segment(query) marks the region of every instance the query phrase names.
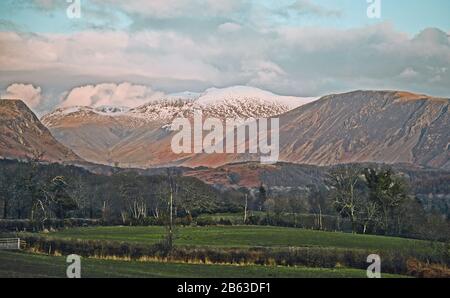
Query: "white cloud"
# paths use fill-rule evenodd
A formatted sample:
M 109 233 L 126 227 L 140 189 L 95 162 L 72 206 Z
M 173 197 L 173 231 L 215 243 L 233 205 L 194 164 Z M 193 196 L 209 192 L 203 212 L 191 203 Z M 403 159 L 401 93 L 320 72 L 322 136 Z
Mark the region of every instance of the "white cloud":
M 268 85 L 274 82 L 279 82 L 283 80 L 283 78 L 286 74 L 284 70 L 278 65 L 270 61 L 263 61 L 251 61 L 245 62 L 242 66 L 242 70 L 250 79 L 250 85 L 259 86 L 263 87 Z
M 226 22 L 228 23 L 224 23 L 220 25 L 219 24 L 218 30 L 221 32 L 228 33 L 232 32 L 236 32 L 240 30 L 242 28 L 241 25 L 237 24 L 238 23 Z
M 164 93 L 155 91 L 150 87 L 141 85 L 134 85 L 125 81 L 124 83 L 118 84 L 107 83 L 95 85 L 89 85 L 75 88 L 70 91 L 60 105 L 60 107 L 87 106 L 95 107 L 106 106 L 124 106 L 133 108 L 153 100 L 160 99 L 164 96 Z
M 37 107 L 41 103 L 42 97 L 42 91 L 40 87 L 35 87 L 30 84 L 12 84 L 6 89 L 6 93 L 1 96 L 4 99 L 19 99 L 25 102 L 29 108 L 33 108 Z
M 404 69 L 400 75 L 399 75 L 401 78 L 408 79 L 414 78 L 418 76 L 419 74 L 411 67 L 407 67 L 409 68 Z

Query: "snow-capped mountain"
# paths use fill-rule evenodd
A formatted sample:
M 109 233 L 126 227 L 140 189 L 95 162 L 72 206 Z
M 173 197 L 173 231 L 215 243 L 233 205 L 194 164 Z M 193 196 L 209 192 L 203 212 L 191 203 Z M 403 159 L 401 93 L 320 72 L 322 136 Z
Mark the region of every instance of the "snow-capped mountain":
M 189 117 L 189 115 L 194 109 L 194 102 L 192 99 L 180 98 L 176 99 L 172 98 L 166 98 L 159 101 L 153 101 L 138 107 L 130 110 L 127 114 L 128 117 L 139 119 L 144 123 L 155 122 L 161 122 L 165 124 L 169 123 L 173 119 L 177 117 Z
M 174 133 L 164 128 L 172 117 L 179 115 L 189 116 L 195 108 L 201 107 L 205 116 L 231 117 L 235 116 L 260 117 L 275 115 L 284 110 L 289 111 L 280 115 L 280 161 L 325 165 L 356 162 L 405 163 L 449 169 L 450 165 L 449 156 L 449 99 L 395 91 L 360 91 L 326 96 L 314 102 L 295 109 L 288 110 L 305 99 L 285 98 L 261 91 L 240 87 L 223 89 L 209 89 L 203 93 L 195 96 L 165 98 L 128 111 L 117 111 L 106 114 L 93 108 L 81 107 L 57 110 L 43 119 L 55 138 L 86 160 L 98 163 L 118 165 L 122 167 L 151 167 L 172 165 L 197 166 L 219 166 L 227 163 L 258 160 L 258 156 L 243 154 L 174 154 L 170 146 Z
M 270 92 L 255 88 L 239 86 L 221 89 L 213 88 L 209 89 L 202 93 L 183 92 L 183 93 L 172 94 L 159 101 L 154 101 L 130 110 L 128 116 L 140 118 L 146 121 L 170 121 L 176 117 L 191 117 L 194 110 L 202 110 L 204 115 L 209 117 L 224 118 L 233 118 L 270 117 L 281 114 L 314 100 L 314 98 L 302 98 L 276 95 Z
M 255 88 L 242 86 L 221 89 L 211 88 L 202 93 L 185 92 L 166 95 L 162 98 L 131 109 L 124 107 L 105 106 L 99 107 L 80 107 L 60 108 L 42 118 L 42 122 L 47 126 L 56 138 L 86 160 L 98 163 L 113 164 L 117 162 L 123 166 L 146 166 L 159 165 L 159 161 L 176 160 L 179 156 L 170 156 L 170 132 L 166 129 L 173 119 L 179 117 L 191 118 L 196 110 L 202 110 L 204 117 L 229 118 L 268 118 L 282 114 L 302 105 L 311 102 L 315 98 L 301 98 L 276 95 L 270 92 Z
M 257 88 L 245 86 L 235 86 L 233 87 L 218 89 L 220 88 L 213 88 L 207 89 L 204 93 L 200 94 L 198 100 L 195 102 L 200 106 L 235 105 L 241 103 L 254 103 L 272 105 L 276 105 L 278 106 L 292 109 L 311 101 L 315 98 L 305 98 L 290 96 L 282 96 Z
M 88 117 L 95 118 L 99 118 L 99 116 L 104 116 L 117 118 L 121 121 L 127 121 L 136 125 L 145 125 L 149 123 L 158 122 L 165 124 L 170 122 L 177 117 L 191 117 L 194 110 L 202 110 L 204 115 L 209 117 L 226 118 L 249 118 L 272 117 L 283 113 L 315 100 L 315 98 L 304 98 L 288 96 L 280 96 L 257 88 L 242 86 L 236 86 L 222 89 L 215 88 L 211 88 L 202 93 L 185 92 L 170 94 L 159 100 L 155 100 L 135 108 L 130 109 L 126 107 L 104 106 L 94 108 L 92 107 L 78 107 L 60 108 L 42 118 L 43 123 L 50 127 L 57 125 L 58 122 L 65 121 L 65 118 L 79 118 L 79 122 L 88 121 Z
M 289 96 L 284 96 L 276 95 L 270 92 L 256 88 L 243 86 L 237 86 L 223 89 L 212 88 L 207 90 L 195 101 L 195 106 L 200 109 L 210 116 L 221 118 L 223 117 L 230 118 L 259 118 L 257 117 L 267 118 L 282 114 L 288 111 L 315 100 L 315 98 L 304 98 Z

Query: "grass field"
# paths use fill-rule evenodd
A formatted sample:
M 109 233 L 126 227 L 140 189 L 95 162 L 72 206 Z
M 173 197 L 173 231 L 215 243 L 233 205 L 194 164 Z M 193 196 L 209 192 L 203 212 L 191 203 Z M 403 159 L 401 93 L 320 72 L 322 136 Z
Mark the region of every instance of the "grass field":
M 212 227 L 177 227 L 175 244 L 182 246 L 237 247 L 241 248 L 250 247 L 317 247 L 363 249 L 376 251 L 395 250 L 426 252 L 430 247 L 428 242 L 424 241 L 400 238 L 368 235 L 361 235 L 331 232 L 325 232 L 292 228 L 249 226 L 216 226 Z M 152 244 L 161 240 L 165 232 L 164 227 L 90 227 L 63 230 L 47 234 L 53 238 L 76 239 L 86 239 L 107 240 L 129 242 L 136 242 L 144 244 Z
M 95 259 L 81 259 L 82 277 L 89 278 L 120 278 L 124 277 L 147 278 L 247 278 L 359 278 L 365 278 L 367 273 L 363 270 L 349 269 L 329 269 L 294 267 L 252 266 L 210 265 L 163 263 L 147 263 L 132 261 L 100 260 Z M 67 265 L 64 257 L 54 257 L 17 252 L 0 251 L 0 278 L 8 277 L 35 278 L 65 278 Z M 381 277 L 390 278 L 403 277 L 398 275 L 385 274 Z

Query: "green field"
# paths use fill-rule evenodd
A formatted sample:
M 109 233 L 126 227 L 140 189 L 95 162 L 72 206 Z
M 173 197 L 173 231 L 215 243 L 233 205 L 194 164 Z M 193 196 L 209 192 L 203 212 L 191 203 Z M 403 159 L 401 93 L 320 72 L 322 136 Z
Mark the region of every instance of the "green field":
M 178 227 L 175 236 L 175 244 L 180 246 L 227 247 L 243 248 L 248 247 L 316 247 L 361 249 L 377 251 L 385 251 L 385 250 L 426 252 L 430 247 L 428 242 L 424 241 L 400 238 L 368 235 L 351 234 L 332 232 L 325 232 L 292 228 L 249 226 L 216 226 L 212 227 Z M 164 227 L 90 227 L 84 228 L 67 229 L 50 233 L 45 235 L 55 238 L 108 240 L 124 242 L 132 242 L 146 244 L 154 244 L 163 238 L 165 231 Z
M 175 245 L 179 247 L 212 248 L 239 248 L 244 250 L 257 247 L 275 248 L 298 247 L 307 247 L 321 249 L 333 249 L 365 253 L 402 252 L 406 255 L 419 252 L 425 255 L 432 255 L 433 247 L 426 241 L 392 237 L 328 232 L 291 228 L 260 226 L 221 226 L 199 227 L 176 227 L 175 238 Z M 366 277 L 365 270 L 345 268 L 341 265 L 334 268 L 318 268 L 252 265 L 234 265 L 171 263 L 107 260 L 84 258 L 83 263 L 83 277 L 90 277 L 230 277 L 255 278 L 280 277 Z M 160 242 L 166 234 L 165 228 L 156 226 L 142 227 L 116 226 L 114 227 L 98 227 L 70 228 L 48 233 L 40 233 L 41 236 L 57 239 L 74 240 L 102 240 L 150 245 Z M 0 252 L 0 276 L 33 276 L 64 277 L 66 265 L 64 258 L 51 256 L 26 254 L 22 253 Z M 315 267 L 317 263 L 313 263 L 305 265 Z M 393 275 L 385 275 L 385 277 L 396 277 Z M 266 263 L 271 265 L 276 263 Z
M 367 273 L 363 270 L 349 269 L 327 269 L 298 267 L 264 266 L 245 266 L 190 264 L 160 263 L 148 263 L 132 261 L 125 261 L 89 259 L 84 258 L 81 263 L 82 277 L 103 278 L 121 278 L 125 277 L 138 278 L 247 278 L 359 278 L 365 278 Z M 67 265 L 64 257 L 54 257 L 16 252 L 0 251 L 0 278 L 8 277 L 61 278 L 65 278 Z M 384 278 L 397 278 L 403 276 L 384 274 Z

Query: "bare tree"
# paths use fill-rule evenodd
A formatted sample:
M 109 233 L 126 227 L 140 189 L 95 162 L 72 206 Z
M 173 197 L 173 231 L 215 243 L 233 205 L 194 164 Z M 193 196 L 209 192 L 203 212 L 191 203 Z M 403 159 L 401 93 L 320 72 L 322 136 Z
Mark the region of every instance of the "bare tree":
M 316 187 L 312 187 L 311 191 L 308 196 L 307 200 L 309 204 L 310 212 L 314 214 L 315 220 L 315 225 L 319 230 L 323 230 L 324 229 L 323 218 L 323 210 L 326 208 L 327 204 L 326 199 L 324 195 L 320 189 Z
M 169 250 L 172 250 L 173 246 L 173 236 L 174 232 L 173 225 L 173 206 L 174 196 L 176 189 L 176 184 L 174 179 L 173 174 L 170 168 L 168 168 L 167 171 L 167 175 L 169 190 L 169 196 L 168 200 L 169 208 L 169 223 L 168 227 L 167 244 Z
M 354 234 L 357 230 L 358 216 L 360 212 L 362 199 L 358 192 L 358 184 L 360 181 L 360 171 L 356 166 L 350 165 L 348 166 L 339 166 L 330 171 L 327 176 L 327 183 L 332 189 L 334 204 L 337 211 L 343 218 L 347 218 L 350 220 L 352 227 L 352 231 Z
M 363 205 L 362 226 L 363 224 L 363 234 L 366 234 L 368 228 L 370 224 L 374 224 L 377 221 L 379 213 L 379 207 L 377 203 L 373 201 L 369 200 L 363 204 Z
M 249 194 L 245 193 L 245 199 L 244 212 L 244 216 L 243 220 L 244 226 L 247 222 L 247 217 L 248 201 L 248 195 Z
M 83 208 L 82 212 L 82 216 L 85 217 L 90 217 L 88 216 L 91 215 L 86 213 L 90 210 L 85 209 L 90 205 L 90 201 L 88 192 L 86 184 L 82 178 L 81 176 L 76 176 L 71 179 L 71 185 L 69 189 L 69 194 L 76 203 L 79 208 Z
M 36 210 L 36 208 L 40 208 L 42 205 L 42 196 L 43 192 L 37 180 L 39 162 L 44 158 L 45 152 L 37 150 L 32 150 L 32 156 L 30 159 L 31 168 L 25 182 L 28 191 L 31 198 L 30 220 L 33 221 Z
M 137 222 L 142 222 L 147 215 L 147 202 L 144 198 L 143 190 L 143 186 L 140 182 L 139 177 L 135 175 L 128 176 L 124 175 L 123 180 L 120 186 L 120 192 L 131 218 Z M 122 214 L 122 219 L 126 218 Z

